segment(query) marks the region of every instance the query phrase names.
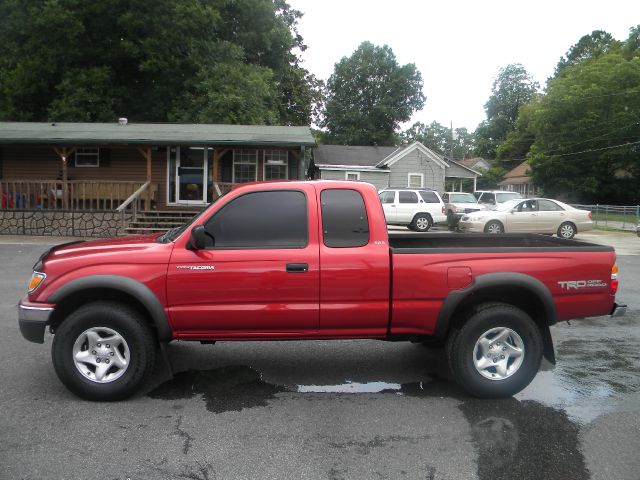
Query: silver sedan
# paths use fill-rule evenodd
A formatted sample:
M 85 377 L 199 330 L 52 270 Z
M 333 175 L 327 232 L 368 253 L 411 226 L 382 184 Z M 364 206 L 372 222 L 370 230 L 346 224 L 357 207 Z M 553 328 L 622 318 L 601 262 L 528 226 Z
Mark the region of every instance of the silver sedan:
M 560 201 L 542 198 L 516 199 L 502 203 L 496 210 L 473 212 L 462 217 L 459 224 L 459 230 L 466 232 L 482 232 L 495 234 L 508 233 L 533 233 L 556 234 L 562 238 L 571 239 L 579 232 L 587 231 L 593 228 L 592 216 L 590 211 L 576 209 Z

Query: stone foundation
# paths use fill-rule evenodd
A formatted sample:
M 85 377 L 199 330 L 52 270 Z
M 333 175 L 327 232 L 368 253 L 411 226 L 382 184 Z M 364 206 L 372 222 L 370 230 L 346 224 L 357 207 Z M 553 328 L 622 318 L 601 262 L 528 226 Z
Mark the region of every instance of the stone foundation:
M 76 212 L 54 211 L 32 211 L 6 210 L 0 212 L 0 235 L 62 236 L 97 237 L 109 237 L 121 234 L 122 226 L 122 217 L 120 213 L 111 212 Z M 125 227 L 131 220 L 131 214 L 126 214 L 125 219 Z

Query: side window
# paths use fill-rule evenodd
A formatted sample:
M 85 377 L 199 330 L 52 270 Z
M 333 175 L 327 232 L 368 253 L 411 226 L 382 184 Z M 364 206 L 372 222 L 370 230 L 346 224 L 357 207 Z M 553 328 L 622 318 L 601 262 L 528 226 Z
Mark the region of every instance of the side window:
M 323 190 L 321 195 L 323 236 L 324 244 L 329 247 L 341 248 L 348 247 L 360 247 L 366 245 L 369 241 L 369 226 L 364 201 L 360 193 L 354 190 L 342 189 Z
M 538 200 L 538 207 L 540 211 L 560 211 L 564 210 L 563 208 L 554 202 L 553 202 L 549 200 Z
M 308 241 L 307 203 L 305 194 L 299 191 L 266 191 L 246 194 L 233 200 L 207 221 L 205 228 L 210 246 L 217 249 L 256 248 L 302 248 L 306 246 Z
M 416 193 L 415 192 L 407 191 L 399 191 L 399 203 L 401 204 L 414 203 L 418 203 L 418 197 Z
M 425 191 L 419 191 L 420 195 L 425 203 L 440 203 L 440 200 L 435 192 Z
M 395 199 L 395 191 L 385 191 L 380 194 L 381 203 L 386 204 L 390 204 L 394 203 Z
M 444 203 L 448 203 L 449 202 L 449 198 L 448 193 L 447 195 L 446 193 L 442 195 L 442 198 Z
M 479 200 L 480 203 L 491 204 L 495 204 L 495 194 L 491 193 L 483 193 Z
M 518 207 L 518 211 L 523 212 L 529 212 L 536 211 L 537 209 L 536 202 L 533 200 L 529 200 L 522 202 Z

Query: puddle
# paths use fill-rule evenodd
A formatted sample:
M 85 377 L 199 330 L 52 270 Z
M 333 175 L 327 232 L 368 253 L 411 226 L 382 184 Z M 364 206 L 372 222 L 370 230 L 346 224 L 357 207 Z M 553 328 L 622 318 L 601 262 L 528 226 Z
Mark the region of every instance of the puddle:
M 257 370 L 244 366 L 230 366 L 211 370 L 181 372 L 149 393 L 149 397 L 167 400 L 189 399 L 201 395 L 209 411 L 219 413 L 266 406 L 280 393 L 365 395 L 372 394 L 427 398 L 437 397 L 454 400 L 470 426 L 472 442 L 478 458 L 478 479 L 483 480 L 494 480 L 518 478 L 525 480 L 541 479 L 550 480 L 581 480 L 589 477 L 579 445 L 580 425 L 574 422 L 565 411 L 536 401 L 515 399 L 483 400 L 470 398 L 452 381 L 432 377 L 423 382 L 397 383 L 376 381 L 370 382 L 346 382 L 333 385 L 278 385 L 265 382 Z

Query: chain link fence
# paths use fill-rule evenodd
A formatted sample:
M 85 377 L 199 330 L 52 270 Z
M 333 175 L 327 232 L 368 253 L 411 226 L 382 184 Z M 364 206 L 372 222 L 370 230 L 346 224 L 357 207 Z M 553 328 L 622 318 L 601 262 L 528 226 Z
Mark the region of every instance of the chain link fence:
M 595 227 L 604 227 L 622 230 L 635 231 L 637 226 L 640 222 L 640 205 L 632 206 L 602 205 L 594 205 L 572 204 L 575 208 L 591 211 Z

